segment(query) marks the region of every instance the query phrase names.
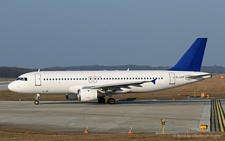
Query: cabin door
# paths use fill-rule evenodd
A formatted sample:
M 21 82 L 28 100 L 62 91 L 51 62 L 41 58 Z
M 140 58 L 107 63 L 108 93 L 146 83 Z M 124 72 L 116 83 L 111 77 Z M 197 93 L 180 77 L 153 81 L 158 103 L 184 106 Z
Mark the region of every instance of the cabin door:
M 41 86 L 41 74 L 35 74 L 35 86 Z
M 169 84 L 171 85 L 175 85 L 175 73 L 171 72 L 169 74 Z

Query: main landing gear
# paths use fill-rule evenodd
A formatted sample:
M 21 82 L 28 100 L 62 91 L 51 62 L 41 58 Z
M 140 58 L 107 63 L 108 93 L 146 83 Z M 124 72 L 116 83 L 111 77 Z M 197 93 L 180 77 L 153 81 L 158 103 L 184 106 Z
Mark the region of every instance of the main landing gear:
M 100 97 L 99 99 L 98 97 L 98 102 L 101 103 L 105 103 L 106 99 L 104 97 Z
M 39 104 L 39 100 L 40 94 L 36 94 L 36 95 L 35 99 L 34 104 L 37 105 Z
M 108 104 L 115 104 L 115 99 L 113 98 L 109 98 L 107 101 Z
M 113 98 L 109 98 L 107 101 L 108 104 L 115 104 L 115 99 Z M 105 103 L 106 101 L 107 100 L 103 97 L 99 97 L 101 98 L 98 98 L 98 102 L 101 103 Z

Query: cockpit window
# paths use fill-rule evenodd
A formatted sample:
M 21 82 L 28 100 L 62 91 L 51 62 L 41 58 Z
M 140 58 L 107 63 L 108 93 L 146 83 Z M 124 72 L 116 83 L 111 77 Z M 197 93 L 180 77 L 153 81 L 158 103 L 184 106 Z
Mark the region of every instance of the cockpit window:
M 25 77 L 19 77 L 15 80 L 23 81 L 27 81 L 28 79 Z

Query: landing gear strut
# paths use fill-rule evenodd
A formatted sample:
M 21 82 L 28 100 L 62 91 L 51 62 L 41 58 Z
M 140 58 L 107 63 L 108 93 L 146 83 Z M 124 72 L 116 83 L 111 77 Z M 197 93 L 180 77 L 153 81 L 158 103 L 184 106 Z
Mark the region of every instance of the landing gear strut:
M 39 100 L 40 94 L 36 94 L 36 95 L 35 99 L 34 104 L 37 105 L 39 104 Z
M 105 103 L 105 101 L 106 101 L 104 97 L 100 97 L 99 99 L 98 97 L 98 102 L 101 103 Z

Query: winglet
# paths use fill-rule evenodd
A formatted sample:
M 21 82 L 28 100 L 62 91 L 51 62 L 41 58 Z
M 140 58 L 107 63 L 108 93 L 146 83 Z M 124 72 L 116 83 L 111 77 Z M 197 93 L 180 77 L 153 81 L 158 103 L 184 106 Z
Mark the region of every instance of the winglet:
M 208 38 L 197 38 L 195 41 L 182 57 L 177 63 L 175 66 L 170 69 L 170 70 L 181 71 L 200 71 L 203 58 L 206 45 L 207 39 Z

